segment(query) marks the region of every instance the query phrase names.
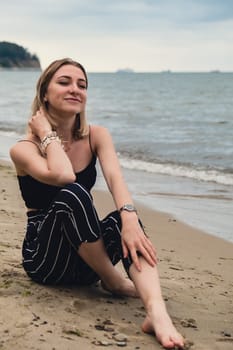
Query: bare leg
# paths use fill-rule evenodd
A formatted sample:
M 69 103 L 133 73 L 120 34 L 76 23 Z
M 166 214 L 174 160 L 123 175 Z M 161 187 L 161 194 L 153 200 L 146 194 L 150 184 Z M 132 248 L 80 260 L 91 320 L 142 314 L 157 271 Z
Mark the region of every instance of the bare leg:
M 135 267 L 134 264 L 131 265 L 130 270 L 130 275 L 133 281 L 144 304 L 147 314 L 145 319 L 142 325 L 142 330 L 146 333 L 155 333 L 158 340 L 165 348 L 184 347 L 184 341 L 182 336 L 178 332 L 174 326 L 166 309 L 165 303 L 163 299 L 161 291 L 157 266 L 152 267 L 143 259 L 145 258 L 140 257 L 140 261 L 142 269 L 140 273 Z
M 82 258 L 99 276 L 102 282 L 103 288 L 113 294 L 132 297 L 138 297 L 138 294 L 136 290 L 134 285 L 130 279 L 124 277 L 112 264 L 106 252 L 102 239 L 99 239 L 98 241 L 91 243 L 82 243 L 79 248 L 78 253 Z

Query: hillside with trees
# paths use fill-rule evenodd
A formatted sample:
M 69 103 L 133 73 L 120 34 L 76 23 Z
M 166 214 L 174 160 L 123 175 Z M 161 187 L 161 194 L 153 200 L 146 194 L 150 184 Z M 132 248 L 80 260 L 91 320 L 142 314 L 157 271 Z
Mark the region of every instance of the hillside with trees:
M 34 68 L 41 69 L 41 67 L 39 59 L 36 54 L 31 54 L 27 49 L 14 43 L 7 42 L 3 41 L 4 42 L 0 42 L 0 68 Z

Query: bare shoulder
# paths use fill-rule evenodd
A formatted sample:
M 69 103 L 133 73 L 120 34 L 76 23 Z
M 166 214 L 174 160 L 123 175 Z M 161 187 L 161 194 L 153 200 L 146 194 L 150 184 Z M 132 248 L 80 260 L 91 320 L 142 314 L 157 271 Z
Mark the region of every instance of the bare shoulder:
M 18 156 L 20 156 L 21 152 L 23 154 L 31 153 L 31 151 L 38 153 L 40 153 L 40 151 L 39 144 L 35 141 L 34 140 L 25 138 L 19 141 L 10 148 L 10 153 L 11 157 Z
M 93 146 L 93 148 L 100 159 L 106 159 L 106 157 L 110 155 L 112 157 L 115 152 L 115 149 L 112 137 L 108 129 L 105 127 L 97 125 L 93 125 L 92 127 L 91 125 L 91 135 Z
M 91 125 L 91 132 L 94 134 L 99 134 L 101 133 L 102 135 L 106 133 L 109 134 L 109 132 L 107 128 L 99 125 Z
M 23 169 L 26 163 L 31 161 L 34 155 L 34 157 L 40 156 L 40 154 L 39 145 L 34 141 L 30 139 L 26 139 L 22 140 L 21 140 L 12 146 L 9 151 L 10 156 L 18 172 L 21 172 L 20 169 Z
M 110 133 L 108 129 L 105 127 L 97 125 L 92 125 L 91 128 L 91 137 L 93 145 L 93 147 L 98 155 L 104 151 L 102 150 L 112 149 L 113 147 L 113 141 Z
M 91 136 L 94 142 L 98 144 L 102 142 L 101 141 L 111 138 L 111 135 L 108 129 L 105 127 L 97 125 L 91 125 Z

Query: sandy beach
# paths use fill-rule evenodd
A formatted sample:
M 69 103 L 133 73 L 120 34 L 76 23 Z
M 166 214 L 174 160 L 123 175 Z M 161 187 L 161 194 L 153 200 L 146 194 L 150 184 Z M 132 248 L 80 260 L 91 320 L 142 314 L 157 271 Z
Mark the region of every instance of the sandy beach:
M 110 348 L 115 349 L 122 347 L 131 350 L 135 349 L 155 350 L 161 348 L 153 336 L 144 334 L 139 327 L 146 314 L 140 300 L 128 298 L 116 298 L 101 289 L 99 285 L 88 288 L 84 287 L 49 287 L 36 284 L 27 277 L 21 265 L 21 246 L 25 229 L 25 208 L 20 196 L 14 170 L 10 163 L 0 162 L 0 169 L 0 274 L 0 349 L 38 349 L 61 350 Z M 176 326 L 186 339 L 186 349 L 199 350 L 227 350 L 233 348 L 233 244 L 207 234 L 174 219 L 171 215 L 153 211 L 137 204 L 139 215 L 146 227 L 147 232 L 157 248 L 161 283 L 168 310 Z M 114 208 L 111 198 L 106 192 L 98 191 L 93 193 L 97 209 L 101 217 Z

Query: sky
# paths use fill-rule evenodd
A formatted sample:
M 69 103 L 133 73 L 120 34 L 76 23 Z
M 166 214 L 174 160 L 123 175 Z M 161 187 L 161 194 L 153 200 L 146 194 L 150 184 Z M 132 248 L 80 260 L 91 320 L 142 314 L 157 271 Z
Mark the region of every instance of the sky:
M 24 47 L 31 53 L 37 55 L 43 69 L 54 60 L 65 57 L 70 57 L 82 63 L 88 72 L 112 72 L 119 69 L 130 68 L 138 72 L 176 71 L 198 72 L 215 70 L 226 71 L 233 71 L 233 0 L 227 0 L 39 0 L 0 0 L 0 41 L 6 41 L 15 43 Z

